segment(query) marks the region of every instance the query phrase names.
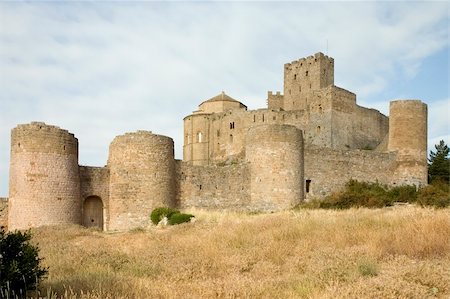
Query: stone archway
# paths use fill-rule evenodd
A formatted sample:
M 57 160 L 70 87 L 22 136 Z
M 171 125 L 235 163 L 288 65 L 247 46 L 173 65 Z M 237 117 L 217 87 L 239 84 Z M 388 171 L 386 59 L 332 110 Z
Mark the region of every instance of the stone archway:
M 83 226 L 88 227 L 96 227 L 103 231 L 103 203 L 100 197 L 96 196 L 90 196 L 85 199 L 83 206 Z

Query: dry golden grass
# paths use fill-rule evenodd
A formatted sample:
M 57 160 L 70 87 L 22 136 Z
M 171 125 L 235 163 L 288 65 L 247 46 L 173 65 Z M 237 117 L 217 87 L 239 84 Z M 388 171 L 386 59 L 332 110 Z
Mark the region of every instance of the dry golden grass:
M 41 285 L 41 294 L 56 298 L 268 298 L 450 298 L 450 209 L 437 210 L 412 207 L 397 207 L 376 210 L 360 209 L 341 211 L 317 210 L 301 210 L 270 214 L 249 215 L 243 214 L 195 211 L 188 212 L 197 215 L 196 222 L 170 227 L 157 227 L 125 233 L 103 233 L 74 226 L 68 227 L 48 227 L 34 230 L 34 242 L 39 243 L 44 264 L 49 267 L 49 276 Z

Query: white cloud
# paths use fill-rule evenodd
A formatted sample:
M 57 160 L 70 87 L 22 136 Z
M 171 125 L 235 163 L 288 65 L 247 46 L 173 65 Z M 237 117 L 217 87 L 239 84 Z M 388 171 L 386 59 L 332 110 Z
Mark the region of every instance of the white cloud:
M 395 3 L 355 2 L 351 3 L 273 2 L 202 2 L 72 3 L 0 3 L 0 140 L 0 195 L 6 192 L 9 130 L 18 124 L 38 120 L 57 125 L 75 133 L 80 141 L 80 163 L 100 166 L 106 163 L 108 145 L 116 135 L 132 130 L 145 129 L 175 137 L 177 156 L 181 158 L 182 130 L 182 117 L 196 109 L 197 104 L 217 94 L 222 90 L 239 99 L 253 109 L 264 106 L 267 90 L 282 90 L 283 64 L 318 51 L 326 52 L 327 40 L 330 55 L 335 58 L 336 84 L 357 93 L 359 101 L 368 106 L 378 105 L 377 96 L 400 80 L 407 80 L 417 75 L 423 60 L 448 45 L 448 3 Z

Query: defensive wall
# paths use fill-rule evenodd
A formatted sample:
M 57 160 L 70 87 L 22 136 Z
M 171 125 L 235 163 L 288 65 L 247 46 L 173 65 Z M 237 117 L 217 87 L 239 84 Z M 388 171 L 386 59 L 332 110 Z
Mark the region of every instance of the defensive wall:
M 149 225 L 149 216 L 154 207 L 169 206 L 183 209 L 193 207 L 202 209 L 270 212 L 292 208 L 304 200 L 323 197 L 341 189 L 351 179 L 392 185 L 411 184 L 421 186 L 427 184 L 427 105 L 418 100 L 398 100 L 390 102 L 390 118 L 376 110 L 358 106 L 355 94 L 334 85 L 334 60 L 320 53 L 285 65 L 284 94 L 268 92 L 268 108 L 248 111 L 245 105 L 223 93 L 202 102 L 196 111 L 184 118 L 183 161 L 175 160 L 173 139 L 147 131 L 139 131 L 117 136 L 110 144 L 107 165 L 103 167 L 80 166 L 78 162 L 78 139 L 66 130 L 39 122 L 19 125 L 11 131 L 11 147 L 9 200 L 0 200 L 0 225 L 8 224 L 8 229 L 24 229 L 43 225 L 76 224 L 108 230 L 127 230 Z
M 9 199 L 0 197 L 0 227 L 4 227 L 6 230 L 8 227 L 8 200 Z

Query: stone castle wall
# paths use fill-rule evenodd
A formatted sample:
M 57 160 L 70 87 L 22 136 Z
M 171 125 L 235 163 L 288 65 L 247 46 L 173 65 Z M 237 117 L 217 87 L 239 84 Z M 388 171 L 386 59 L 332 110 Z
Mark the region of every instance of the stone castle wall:
M 78 140 L 70 133 L 57 127 L 35 122 L 27 125 L 20 125 L 13 129 L 11 135 L 11 143 L 9 211 L 9 229 L 21 229 L 38 226 L 72 223 L 80 223 L 81 219 L 80 198 L 80 182 L 78 164 Z
M 80 173 L 82 217 L 82 224 L 89 227 L 93 226 L 102 228 L 106 227 L 105 223 L 109 223 L 109 213 L 110 209 L 109 202 L 109 186 L 110 182 L 109 171 L 108 167 L 99 167 L 79 166 Z
M 403 100 L 391 102 L 389 119 L 378 111 L 358 106 L 355 93 L 334 86 L 334 60 L 321 53 L 284 65 L 284 94 L 268 92 L 268 108 L 248 111 L 247 107 L 224 93 L 201 103 L 198 110 L 184 118 L 183 162 L 174 160 L 174 144 L 171 138 L 146 131 L 139 131 L 118 136 L 110 144 L 108 162 L 106 167 L 78 166 L 78 140 L 70 133 L 57 127 L 36 122 L 15 127 L 11 132 L 10 192 L 8 201 L 0 200 L 0 226 L 8 218 L 9 229 L 23 229 L 39 226 L 72 223 L 109 230 L 125 230 L 148 226 L 150 212 L 158 206 L 246 211 L 273 211 L 291 208 L 305 199 L 321 198 L 341 189 L 351 179 L 389 185 L 402 184 L 424 185 L 427 181 L 427 105 L 417 100 Z
M 389 143 L 388 147 L 390 151 L 398 151 L 398 166 L 394 175 L 399 182 L 406 184 L 413 184 L 419 186 L 427 184 L 427 105 L 418 100 L 399 100 L 390 102 L 390 120 Z
M 8 199 L 6 198 L 0 198 L 0 227 L 4 227 L 5 231 L 8 227 Z
M 289 209 L 299 204 L 303 199 L 304 166 L 303 153 L 303 140 L 302 131 L 293 126 L 287 125 L 261 125 L 250 128 L 246 137 L 246 151 L 245 149 L 246 160 L 250 165 L 250 175 L 251 209 L 257 211 L 275 211 Z
M 178 186 L 177 199 L 177 206 L 181 208 L 188 208 L 193 207 L 205 209 L 220 210 L 236 210 L 243 211 L 248 210 L 250 203 L 250 171 L 248 163 L 242 163 L 226 165 L 196 166 L 180 161 L 176 161 L 176 169 Z
M 117 137 L 112 141 L 109 152 L 108 165 L 110 172 L 109 224 L 108 229 L 115 230 L 130 229 L 147 225 L 150 213 L 157 206 L 174 206 L 176 187 L 174 148 L 173 140 L 169 137 L 153 134 L 147 131 L 139 131 L 134 133 L 129 133 Z
M 383 153 L 367 150 L 343 150 L 310 146 L 305 149 L 305 180 L 310 180 L 309 186 L 309 190 L 306 194 L 306 199 L 317 198 L 321 198 L 341 189 L 351 179 L 355 179 L 360 181 L 375 182 L 377 181 L 382 184 L 390 185 L 394 184 L 393 175 L 397 165 L 397 153 L 393 152 L 387 153 Z

